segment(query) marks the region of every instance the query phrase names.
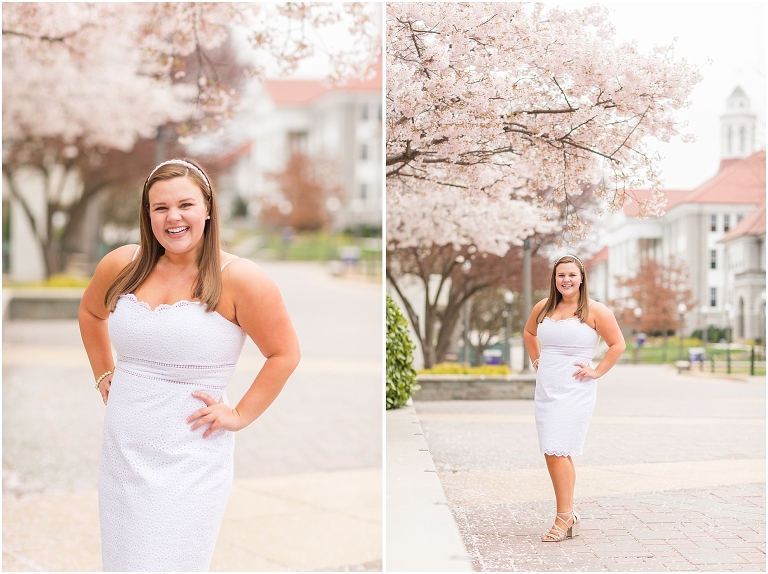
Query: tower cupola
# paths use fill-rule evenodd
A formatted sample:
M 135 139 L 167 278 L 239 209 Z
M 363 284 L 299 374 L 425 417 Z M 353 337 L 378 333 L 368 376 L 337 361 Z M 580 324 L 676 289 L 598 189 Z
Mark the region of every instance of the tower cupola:
M 726 101 L 726 111 L 721 117 L 721 169 L 732 160 L 741 159 L 750 155 L 755 152 L 756 128 L 756 115 L 750 111 L 750 100 L 741 87 L 737 86 Z

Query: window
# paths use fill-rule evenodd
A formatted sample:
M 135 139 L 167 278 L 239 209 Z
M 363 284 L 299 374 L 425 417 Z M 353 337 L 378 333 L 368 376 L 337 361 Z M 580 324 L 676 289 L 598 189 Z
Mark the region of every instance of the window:
M 287 144 L 289 153 L 306 153 L 308 141 L 308 132 L 302 131 L 289 131 L 287 134 Z
M 743 153 L 745 152 L 746 144 L 746 136 L 745 127 L 741 126 L 739 131 L 740 137 L 740 152 Z
M 717 251 L 715 250 L 711 250 L 710 253 L 710 268 L 713 269 L 717 269 Z
M 711 287 L 710 290 L 710 307 L 716 307 L 717 305 L 717 288 L 715 287 Z
M 728 142 L 728 153 L 732 153 L 732 134 L 733 136 L 732 130 L 732 126 L 729 125 L 728 128 L 727 132 L 728 134 L 727 138 Z
M 743 214 L 738 214 L 736 218 L 736 220 L 737 226 L 743 218 L 744 217 Z
M 367 197 L 367 184 L 362 182 L 359 186 L 359 196 L 362 201 L 366 201 Z
M 717 230 L 717 215 L 711 215 L 710 224 L 710 231 L 712 232 L 716 232 Z
M 361 109 L 361 120 L 366 121 L 367 121 L 369 117 L 368 106 L 367 104 L 362 104 Z
M 382 106 L 383 105 L 379 104 L 377 110 L 377 117 L 378 121 L 381 121 L 382 119 Z
M 723 216 L 723 231 L 725 232 L 729 231 L 730 227 L 730 216 L 726 214 L 726 215 Z
M 360 159 L 363 160 L 367 160 L 368 158 L 368 148 L 367 144 L 361 144 L 360 149 Z

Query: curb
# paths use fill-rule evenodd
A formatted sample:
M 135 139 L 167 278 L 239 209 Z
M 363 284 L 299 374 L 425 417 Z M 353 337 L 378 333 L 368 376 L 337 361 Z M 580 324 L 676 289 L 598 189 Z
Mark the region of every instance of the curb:
M 416 572 L 433 571 L 474 572 L 471 559 L 465 548 L 439 479 L 413 405 L 386 411 L 386 474 L 387 478 L 386 497 L 386 571 L 412 571 Z
M 20 288 L 3 288 L 3 321 L 17 319 L 77 319 L 80 304 L 85 288 L 50 288 L 20 287 Z
M 420 401 L 443 400 L 533 400 L 535 392 L 536 377 L 535 373 L 511 375 L 445 375 L 423 374 L 416 377 L 420 388 L 414 395 L 414 399 Z

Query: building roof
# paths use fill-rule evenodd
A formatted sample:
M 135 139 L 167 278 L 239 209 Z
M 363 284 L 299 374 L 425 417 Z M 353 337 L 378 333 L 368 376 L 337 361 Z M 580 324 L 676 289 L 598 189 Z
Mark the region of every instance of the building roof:
M 723 167 L 715 176 L 692 191 L 690 196 L 684 201 L 687 203 L 698 203 L 759 204 L 764 201 L 766 192 L 766 157 L 765 150 L 761 150 L 741 160 Z
M 310 103 L 326 93 L 335 92 L 382 91 L 382 61 L 381 56 L 370 69 L 374 71 L 372 78 L 363 80 L 353 79 L 343 84 L 335 85 L 329 84 L 321 80 L 264 80 L 264 86 L 273 102 L 280 107 L 302 106 Z
M 739 237 L 750 235 L 764 235 L 766 231 L 766 203 L 764 196 L 762 204 L 757 209 L 746 216 L 732 229 L 721 238 L 717 243 L 726 242 Z
M 691 190 L 664 190 L 667 196 L 667 202 L 664 208 L 666 212 L 673 207 L 683 202 L 687 196 L 691 194 Z M 639 210 L 638 202 L 633 200 L 624 204 L 623 209 L 624 214 L 629 217 L 637 217 Z M 627 192 L 639 200 L 647 200 L 651 199 L 651 194 L 650 190 L 644 189 L 638 189 Z
M 721 164 L 721 168 L 716 175 L 692 191 L 680 190 L 664 190 L 667 195 L 668 201 L 664 208 L 667 212 L 676 206 L 685 203 L 736 204 L 749 204 L 756 205 L 764 202 L 766 194 L 766 155 L 764 149 L 742 159 L 725 160 Z M 633 201 L 624 205 L 623 211 L 627 217 L 636 217 L 638 213 L 638 203 Z M 628 192 L 639 199 L 651 199 L 650 190 L 640 190 L 632 190 Z
M 589 269 L 601 263 L 609 261 L 609 246 L 605 246 L 592 257 L 584 263 L 585 268 Z
M 736 86 L 736 87 L 729 98 L 729 99 L 735 97 L 746 97 L 746 93 L 744 91 L 740 86 Z

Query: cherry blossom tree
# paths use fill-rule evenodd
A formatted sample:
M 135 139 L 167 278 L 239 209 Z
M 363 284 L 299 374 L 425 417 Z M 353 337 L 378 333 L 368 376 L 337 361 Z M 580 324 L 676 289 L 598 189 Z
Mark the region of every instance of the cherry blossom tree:
M 2 13 L 3 47 L 3 177 L 12 197 L 21 204 L 45 258 L 48 275 L 60 269 L 53 220 L 56 211 L 69 220 L 68 208 L 88 200 L 82 190 L 96 188 L 83 180 L 82 159 L 103 157 L 113 151 L 130 154 L 138 140 L 155 138 L 158 128 L 172 122 L 185 137 L 217 129 L 237 110 L 239 93 L 211 54 L 236 31 L 248 42 L 253 52 L 240 66 L 249 78 L 269 73 L 290 73 L 306 58 L 323 54 L 331 82 L 362 75 L 379 54 L 376 6 L 363 4 L 301 3 L 4 3 Z M 320 29 L 343 31 L 347 37 L 345 42 L 325 43 L 317 35 Z M 32 198 L 28 187 L 35 179 L 43 200 Z M 42 215 L 34 212 L 36 202 L 44 206 Z
M 641 53 L 635 44 L 614 43 L 607 8 L 596 6 L 581 10 L 564 10 L 543 4 L 499 3 L 409 3 L 387 4 L 387 158 L 388 193 L 396 199 L 416 193 L 437 195 L 458 189 L 478 202 L 524 200 L 550 211 L 561 206 L 564 227 L 576 237 L 583 237 L 587 230 L 582 217 L 572 208 L 571 201 L 589 185 L 611 210 L 618 210 L 631 196 L 630 188 L 650 187 L 652 199 L 638 200 L 641 215 L 660 214 L 664 202 L 657 155 L 648 144 L 650 140 L 668 141 L 682 132 L 676 112 L 687 105 L 687 99 L 700 74 L 684 60 L 675 58 L 672 46 L 658 46 L 648 53 Z
M 497 283 L 477 280 L 471 288 L 459 270 L 467 252 L 477 260 L 492 262 L 500 269 L 527 237 L 540 247 L 564 242 L 572 245 L 586 238 L 590 222 L 603 206 L 615 211 L 631 198 L 631 188 L 650 187 L 652 199 L 639 202 L 641 215 L 659 214 L 664 203 L 658 159 L 649 142 L 684 135 L 676 113 L 684 106 L 700 74 L 684 60 L 676 59 L 672 46 L 661 46 L 642 54 L 635 45 L 614 43 L 607 9 L 596 6 L 581 10 L 563 10 L 543 4 L 499 3 L 412 3 L 388 3 L 386 20 L 387 88 L 387 279 L 401 297 L 412 324 L 422 340 L 426 366 L 442 355 L 447 335 L 442 331 L 455 328 L 457 308 L 470 295 Z M 408 274 L 421 285 L 427 298 L 421 315 L 407 296 Z M 449 302 L 441 311 L 436 304 L 438 293 L 429 285 L 450 286 Z M 533 268 L 548 271 L 549 262 L 544 259 Z

